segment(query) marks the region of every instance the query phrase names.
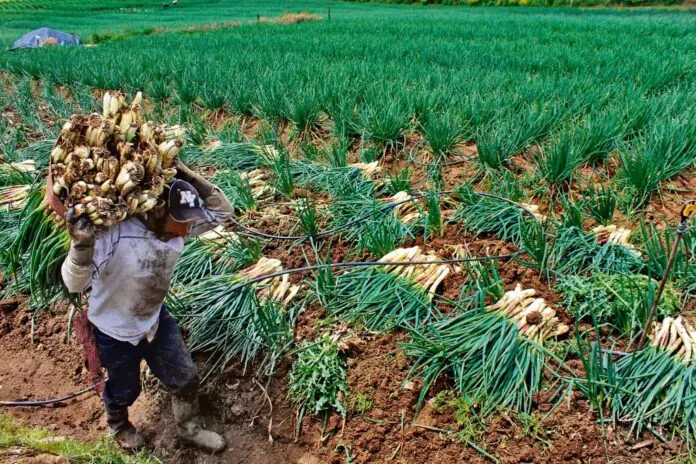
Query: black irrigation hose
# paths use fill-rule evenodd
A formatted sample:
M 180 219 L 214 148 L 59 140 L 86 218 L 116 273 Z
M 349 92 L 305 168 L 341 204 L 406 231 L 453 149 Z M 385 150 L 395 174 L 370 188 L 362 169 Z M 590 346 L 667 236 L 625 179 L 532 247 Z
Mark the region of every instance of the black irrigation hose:
M 363 261 L 332 263 L 319 264 L 284 270 L 251 279 L 234 285 L 229 288 L 230 292 L 265 280 L 284 275 L 299 272 L 303 272 L 322 269 L 352 267 L 394 266 L 431 265 L 452 264 L 468 262 L 478 262 L 488 260 L 496 260 L 513 259 L 522 253 L 522 249 L 516 252 L 499 255 L 479 256 L 465 258 L 447 259 L 431 261 L 381 262 L 383 261 Z
M 241 223 L 233 217 L 230 217 L 230 221 L 249 235 L 255 236 L 271 240 L 288 241 L 296 241 L 310 239 L 314 239 L 322 237 L 335 235 L 339 231 L 361 222 L 370 217 L 374 213 L 370 212 L 357 218 L 335 227 L 315 234 L 310 234 L 291 236 L 286 236 L 269 234 L 247 226 Z M 489 193 L 479 192 L 474 192 L 477 196 L 492 198 L 507 202 L 517 207 L 527 214 L 536 221 L 539 222 L 535 215 L 527 208 L 507 198 Z M 411 202 L 428 196 L 431 193 L 427 192 L 415 195 L 408 199 L 397 202 L 385 204 L 376 209 L 378 211 L 385 211 L 405 203 Z M 436 195 L 441 196 L 457 193 L 457 190 L 444 190 L 446 191 L 432 192 Z
M 21 407 L 42 406 L 60 403 L 72 399 L 97 389 L 97 387 L 106 381 L 100 381 L 89 387 L 63 397 L 42 400 L 30 401 L 0 401 L 0 407 Z
M 386 266 L 434 265 L 509 259 L 517 257 L 523 251 L 499 255 L 481 256 L 475 257 L 429 261 L 387 262 L 374 261 L 330 263 L 314 265 L 285 270 L 248 280 L 232 286 L 228 291 L 233 291 L 272 278 L 293 273 L 332 268 L 357 267 Z M 105 381 L 101 381 L 91 386 L 64 397 L 32 401 L 0 401 L 0 407 L 30 407 L 50 405 L 70 400 L 94 390 Z M 328 235 L 366 219 L 370 215 L 366 215 L 332 229 L 314 235 L 292 236 L 277 236 L 261 232 L 247 227 L 233 219 L 231 220 L 239 227 L 254 235 L 279 240 L 300 240 Z M 474 192 L 480 196 L 494 198 L 511 203 L 525 212 L 537 222 L 538 218 L 527 208 L 506 198 L 486 193 Z M 404 201 L 383 205 L 380 210 L 391 208 L 429 195 L 429 193 L 422 193 Z M 455 190 L 436 192 L 437 196 L 455 193 Z

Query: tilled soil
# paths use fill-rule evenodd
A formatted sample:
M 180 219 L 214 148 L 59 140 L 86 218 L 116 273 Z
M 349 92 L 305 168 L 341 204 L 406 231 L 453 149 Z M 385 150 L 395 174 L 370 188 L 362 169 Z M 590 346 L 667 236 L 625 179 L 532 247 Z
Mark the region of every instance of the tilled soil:
M 131 421 L 141 428 L 155 453 L 168 463 L 241 463 L 272 464 L 284 462 L 295 462 L 309 464 L 318 462 L 306 447 L 294 444 L 292 440 L 272 444 L 262 435 L 265 425 L 250 426 L 246 413 L 256 411 L 256 400 L 264 399 L 258 389 L 249 400 L 243 386 L 236 392 L 234 381 L 226 390 L 232 393 L 228 396 L 223 392 L 214 398 L 204 393 L 201 402 L 204 420 L 210 427 L 223 433 L 229 445 L 227 450 L 218 456 L 210 456 L 184 447 L 176 437 L 175 427 L 167 395 L 144 368 L 143 373 L 144 391 L 130 410 Z M 36 317 L 33 344 L 31 337 L 31 317 L 18 301 L 0 303 L 0 358 L 4 360 L 0 365 L 0 401 L 33 400 L 61 397 L 78 391 L 91 384 L 83 361 L 81 348 L 73 338 L 67 339 L 67 311 L 60 308 L 51 314 L 43 313 Z M 96 393 L 92 392 L 71 400 L 47 407 L 17 407 L 6 410 L 25 423 L 52 430 L 55 434 L 85 440 L 95 440 L 107 432 L 101 399 Z M 235 380 L 230 374 L 227 380 Z
M 367 411 L 350 410 L 345 420 L 333 413 L 324 424 L 322 418 L 308 417 L 303 420 L 301 438 L 295 436 L 297 424 L 294 407 L 286 395 L 287 363 L 281 365 L 272 378 L 256 379 L 240 365 L 231 366 L 203 389 L 202 402 L 203 418 L 210 427 L 223 432 L 230 448 L 216 457 L 183 447 L 177 439 L 166 392 L 143 370 L 144 392 L 130 411 L 133 421 L 142 428 L 154 452 L 168 463 L 339 463 L 429 463 L 490 462 L 482 454 L 459 439 L 457 423 L 452 409 L 435 407 L 427 398 L 418 416 L 415 411 L 421 383 L 407 380 L 410 363 L 398 345 L 408 339 L 404 333 L 378 336 L 362 334 L 365 343 L 361 351 L 350 353 L 348 361 L 348 388 L 352 395 L 362 394 L 373 403 Z M 683 451 L 681 442 L 662 443 L 652 435 L 630 438 L 626 430 L 607 426 L 603 431 L 586 401 L 577 392 L 553 409 L 548 392 L 542 392 L 537 399 L 538 422 L 532 432 L 512 415 L 502 413 L 484 424 L 476 444 L 506 463 L 661 463 Z M 20 301 L 2 302 L 0 356 L 7 361 L 0 364 L 0 400 L 21 400 L 51 398 L 79 390 L 89 383 L 80 348 L 74 340 L 66 338 L 67 312 L 60 308 L 51 314 L 44 312 L 35 319 L 34 344 L 31 340 L 31 320 Z M 106 431 L 100 398 L 91 393 L 52 407 L 12 408 L 9 412 L 24 422 L 53 430 L 56 434 L 94 441 Z M 314 333 L 309 328 L 323 316 L 319 308 L 310 308 L 300 320 L 297 332 L 309 337 Z M 443 378 L 428 398 L 451 385 Z M 569 366 L 580 371 L 581 363 L 570 359 Z

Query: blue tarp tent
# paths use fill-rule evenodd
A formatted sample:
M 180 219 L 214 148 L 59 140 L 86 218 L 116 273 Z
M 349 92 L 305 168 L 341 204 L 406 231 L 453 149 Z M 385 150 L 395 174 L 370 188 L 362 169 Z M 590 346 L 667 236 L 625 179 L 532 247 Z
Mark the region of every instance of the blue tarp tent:
M 27 33 L 14 42 L 13 46 L 8 49 L 12 50 L 24 48 L 36 48 L 46 46 L 56 46 L 79 45 L 83 44 L 77 36 L 58 31 L 43 27 Z

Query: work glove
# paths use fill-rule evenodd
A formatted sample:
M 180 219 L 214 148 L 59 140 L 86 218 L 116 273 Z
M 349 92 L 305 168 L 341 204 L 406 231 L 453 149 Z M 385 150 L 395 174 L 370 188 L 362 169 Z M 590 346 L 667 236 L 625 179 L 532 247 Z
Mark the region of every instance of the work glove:
M 75 217 L 72 207 L 66 214 L 65 217 L 68 231 L 71 238 L 71 247 L 69 255 L 73 262 L 79 266 L 87 266 L 91 264 L 94 254 L 94 248 L 96 233 L 94 226 L 86 217 Z
M 175 161 L 174 166 L 177 171 L 176 177 L 189 183 L 196 189 L 199 195 L 204 201 L 212 194 L 215 189 L 215 186 L 203 177 L 192 170 L 177 158 Z

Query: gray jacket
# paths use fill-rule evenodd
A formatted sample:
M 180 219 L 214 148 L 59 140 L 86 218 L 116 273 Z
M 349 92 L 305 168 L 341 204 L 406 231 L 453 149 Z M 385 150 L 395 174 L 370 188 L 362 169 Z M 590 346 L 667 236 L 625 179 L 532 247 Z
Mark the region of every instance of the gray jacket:
M 78 266 L 72 258 L 72 248 L 62 266 L 63 281 L 70 292 L 82 292 L 91 287 L 88 303 L 88 318 L 99 330 L 113 338 L 136 345 L 146 336 L 150 341 L 156 334 L 159 312 L 169 288 L 176 264 L 184 246 L 184 238 L 177 237 L 165 242 L 161 240 L 137 218 L 131 218 L 96 234 L 92 265 Z M 210 218 L 194 223 L 190 236 L 195 236 L 212 229 L 232 215 L 232 205 L 216 187 L 204 200 Z

